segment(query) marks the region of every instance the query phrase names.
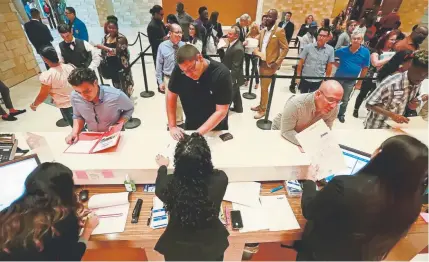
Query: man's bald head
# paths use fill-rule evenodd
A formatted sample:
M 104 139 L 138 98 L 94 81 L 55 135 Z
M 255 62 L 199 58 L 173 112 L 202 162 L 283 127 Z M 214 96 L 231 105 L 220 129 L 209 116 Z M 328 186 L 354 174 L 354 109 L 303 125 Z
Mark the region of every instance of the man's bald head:
M 277 18 L 278 20 L 278 13 L 276 9 L 270 9 L 267 13 L 266 23 L 265 23 L 268 28 L 269 29 L 271 29 L 276 23 Z
M 328 114 L 333 110 L 338 107 L 339 104 L 342 99 L 344 93 L 343 88 L 339 82 L 334 80 L 329 80 L 327 81 L 323 81 L 319 89 L 315 93 L 315 99 L 316 111 L 320 112 L 323 114 Z
M 170 25 L 170 40 L 173 44 L 177 44 L 181 41 L 183 33 L 181 28 L 180 25 L 174 23 Z
M 329 96 L 338 96 L 342 98 L 343 94 L 343 88 L 339 82 L 335 80 L 326 80 L 328 81 L 323 81 L 319 89 L 320 90 L 326 95 Z

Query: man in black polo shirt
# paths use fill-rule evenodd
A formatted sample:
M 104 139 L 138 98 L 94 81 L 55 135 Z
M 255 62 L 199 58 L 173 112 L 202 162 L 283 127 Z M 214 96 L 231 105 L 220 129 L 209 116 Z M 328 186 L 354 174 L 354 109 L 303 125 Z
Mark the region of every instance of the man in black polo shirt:
M 173 70 L 169 84 L 167 98 L 167 111 L 170 134 L 174 139 L 179 140 L 183 137 L 183 129 L 176 126 L 176 108 L 177 98 L 180 97 L 185 115 L 185 128 L 188 130 L 195 130 L 202 135 L 212 130 L 228 130 L 227 116 L 232 97 L 232 81 L 230 72 L 226 66 L 216 61 L 205 59 L 194 45 L 184 45 L 178 49 L 177 56 L 178 66 Z

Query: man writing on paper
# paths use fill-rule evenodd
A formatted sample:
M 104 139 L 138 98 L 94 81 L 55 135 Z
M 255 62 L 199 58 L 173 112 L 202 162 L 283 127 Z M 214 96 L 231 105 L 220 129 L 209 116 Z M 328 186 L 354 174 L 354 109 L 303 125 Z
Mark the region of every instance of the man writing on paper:
M 227 116 L 229 107 L 231 103 L 232 91 L 232 82 L 231 73 L 225 65 L 216 61 L 205 59 L 194 45 L 185 45 L 180 47 L 177 53 L 177 61 L 179 66 L 176 66 L 172 73 L 168 88 L 167 101 L 167 111 L 170 134 L 175 140 L 179 140 L 183 138 L 183 129 L 177 127 L 176 118 L 176 109 L 178 97 L 180 98 L 186 118 L 185 121 L 185 126 L 187 130 L 196 130 L 199 134 L 203 135 L 212 130 L 228 130 L 228 121 Z
M 423 80 L 428 77 L 428 50 L 420 50 L 415 52 L 414 52 L 411 66 L 407 71 L 394 74 L 386 78 L 381 82 L 373 93 L 368 97 L 366 106 L 369 111 L 364 124 L 366 129 L 385 129 L 390 127 L 385 121 L 390 118 L 397 123 L 408 123 L 410 120 L 403 115 L 408 104 L 409 109 L 414 110 L 420 105 L 420 101 L 416 97 Z
M 282 113 L 277 116 L 273 121 L 272 130 L 281 130 L 281 135 L 290 142 L 299 146 L 301 145 L 296 138 L 296 134 L 297 134 L 321 119 L 325 121 L 326 125 L 331 129 L 339 111 L 339 107 L 343 94 L 343 89 L 339 82 L 333 80 L 329 80 L 323 82 L 318 90 L 312 93 L 296 95 L 292 96 L 286 103 Z
M 134 104 L 127 95 L 120 90 L 113 87 L 98 85 L 97 76 L 93 70 L 86 68 L 77 68 L 71 72 L 68 79 L 69 83 L 73 86 L 74 90 L 71 94 L 70 101 L 73 108 L 73 129 L 71 134 L 66 137 L 66 142 L 70 144 L 74 143 L 78 140 L 78 136 L 86 124 L 89 131 L 96 132 L 103 132 L 108 131 L 110 127 L 117 124 L 124 123 L 130 119 L 134 110 Z

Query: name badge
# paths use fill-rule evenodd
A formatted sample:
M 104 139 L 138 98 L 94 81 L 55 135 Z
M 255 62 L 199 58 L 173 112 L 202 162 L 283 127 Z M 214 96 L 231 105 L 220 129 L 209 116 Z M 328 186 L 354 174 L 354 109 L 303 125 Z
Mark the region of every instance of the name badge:
M 394 96 L 397 96 L 405 94 L 404 93 L 404 91 L 394 91 Z

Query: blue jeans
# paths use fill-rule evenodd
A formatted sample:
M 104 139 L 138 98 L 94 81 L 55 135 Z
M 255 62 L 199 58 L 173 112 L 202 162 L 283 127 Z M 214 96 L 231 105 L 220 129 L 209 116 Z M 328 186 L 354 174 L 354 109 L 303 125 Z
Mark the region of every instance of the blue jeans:
M 341 85 L 342 86 L 344 91 L 342 100 L 342 104 L 340 105 L 340 109 L 338 115 L 339 116 L 345 116 L 345 114 L 350 96 L 352 92 L 356 82 L 356 80 L 338 80 L 338 81 Z

